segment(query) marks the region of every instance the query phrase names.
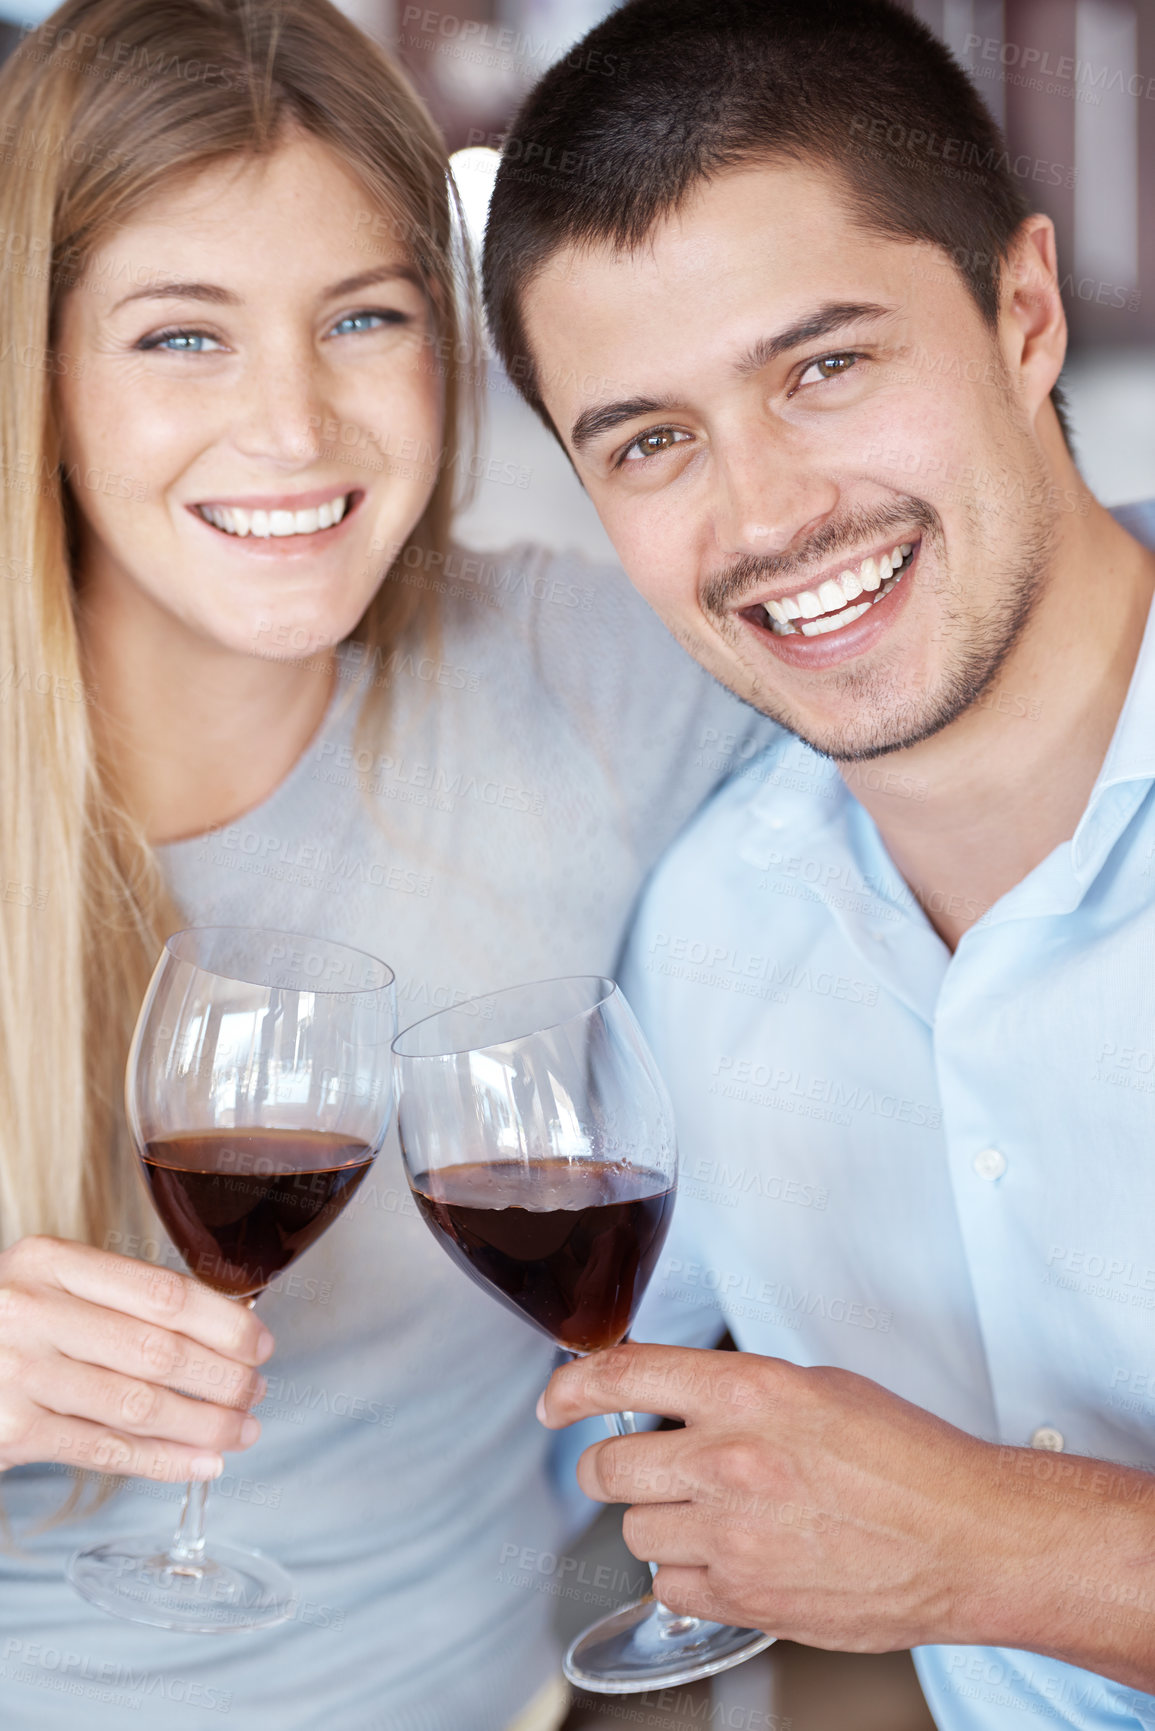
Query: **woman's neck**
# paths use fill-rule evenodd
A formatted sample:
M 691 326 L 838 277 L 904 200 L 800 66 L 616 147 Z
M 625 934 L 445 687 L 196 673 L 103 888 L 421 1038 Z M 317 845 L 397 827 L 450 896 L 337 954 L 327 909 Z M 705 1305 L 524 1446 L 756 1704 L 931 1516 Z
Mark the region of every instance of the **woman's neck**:
M 111 763 L 120 796 L 154 846 L 190 837 L 231 822 L 266 799 L 287 775 L 319 727 L 332 693 L 336 672 L 336 652 L 327 648 L 305 661 L 276 661 L 236 652 L 196 634 L 137 591 L 129 598 L 115 585 L 99 585 L 95 591 L 81 586 L 80 627 L 87 682 L 95 692 L 94 726 L 101 751 Z

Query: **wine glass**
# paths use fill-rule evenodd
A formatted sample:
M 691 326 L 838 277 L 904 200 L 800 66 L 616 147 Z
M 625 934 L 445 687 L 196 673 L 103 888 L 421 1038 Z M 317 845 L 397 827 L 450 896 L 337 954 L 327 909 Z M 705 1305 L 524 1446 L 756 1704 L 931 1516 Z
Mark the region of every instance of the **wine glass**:
M 235 927 L 189 929 L 170 936 L 151 980 L 134 1032 L 126 1073 L 126 1112 L 152 1202 L 189 1268 L 203 1283 L 251 1307 L 270 1280 L 316 1241 L 355 1194 L 385 1138 L 393 1105 L 391 1043 L 396 1031 L 394 976 L 385 963 L 354 949 L 299 934 Z M 133 1536 L 78 1551 L 68 1563 L 68 1577 L 87 1600 L 126 1620 L 199 1634 L 261 1628 L 289 1618 L 296 1599 L 292 1578 L 278 1564 L 254 1550 L 218 1543 L 206 1549 L 203 1520 L 208 1481 L 192 1481 L 187 1489 L 179 1525 L 167 1550 L 152 1536 Z
M 576 1358 L 625 1340 L 668 1231 L 677 1184 L 672 1107 L 634 1015 L 613 980 L 584 976 L 519 986 L 460 1004 L 412 1025 L 394 1041 L 400 1139 L 408 1180 L 418 1208 L 448 1254 L 465 1273 Z M 650 1595 L 596 1622 L 569 1647 L 563 1668 L 570 1681 L 596 1693 L 624 1694 L 684 1683 L 726 1669 L 771 1645 L 772 1636 L 673 1613 Z M 607 1417 L 611 1434 L 626 1435 L 637 1429 L 632 1413 Z

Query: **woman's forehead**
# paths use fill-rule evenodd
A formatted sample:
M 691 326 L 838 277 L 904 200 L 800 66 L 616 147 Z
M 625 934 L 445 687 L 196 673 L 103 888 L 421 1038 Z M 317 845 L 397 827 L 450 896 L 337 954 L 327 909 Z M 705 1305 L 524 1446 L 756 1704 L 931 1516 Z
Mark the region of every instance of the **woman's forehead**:
M 333 150 L 321 140 L 298 134 L 267 153 L 228 157 L 175 179 L 154 194 L 92 249 L 94 274 L 106 274 L 110 262 L 139 285 L 191 269 L 194 262 L 202 261 L 239 278 L 282 277 L 288 269 L 293 285 L 328 282 L 382 265 L 408 266 L 412 260 L 410 223 L 371 194 Z

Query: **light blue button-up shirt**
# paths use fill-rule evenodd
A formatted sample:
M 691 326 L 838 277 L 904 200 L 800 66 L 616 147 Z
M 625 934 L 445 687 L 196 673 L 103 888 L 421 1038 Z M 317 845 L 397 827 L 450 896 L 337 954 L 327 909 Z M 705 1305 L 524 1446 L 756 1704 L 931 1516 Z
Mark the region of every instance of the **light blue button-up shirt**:
M 633 1337 L 708 1343 L 726 1321 L 740 1349 L 859 1372 L 982 1439 L 1037 1451 L 1007 1459 L 1049 1497 L 1087 1479 L 1085 1456 L 1155 1470 L 1155 611 L 1114 736 L 1078 830 L 968 930 L 952 957 L 893 865 L 873 823 L 829 762 L 790 737 L 775 744 L 718 794 L 665 858 L 644 898 L 621 977 L 673 1092 L 683 1172 L 673 1231 Z M 1155 1699 L 1068 1665 L 1016 1650 L 931 1646 L 914 1654 L 931 1710 L 943 1731 L 1021 1731 L 1026 1715 L 1083 1731 L 1153 1731 Z M 1155 1643 L 1155 1565 L 1145 1603 L 1126 1603 L 1110 1576 L 1072 1571 L 1066 1596 L 1144 1619 Z M 986 697 L 1006 713 L 1008 745 L 1038 722 L 1030 700 L 1002 686 Z M 1127 526 L 1155 545 L 1155 508 L 1127 514 Z M 911 778 L 895 790 L 917 800 L 924 790 Z

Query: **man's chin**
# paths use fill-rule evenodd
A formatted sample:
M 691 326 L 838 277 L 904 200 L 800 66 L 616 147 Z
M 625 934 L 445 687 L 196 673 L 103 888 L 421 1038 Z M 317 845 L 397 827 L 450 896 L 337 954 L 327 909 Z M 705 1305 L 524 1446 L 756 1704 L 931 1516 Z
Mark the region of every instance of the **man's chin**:
M 860 690 L 843 714 L 807 714 L 760 681 L 751 695 L 741 691 L 732 679 L 725 682 L 752 707 L 796 737 L 804 745 L 841 766 L 870 761 L 914 747 L 950 726 L 969 708 L 977 694 L 970 689 L 943 691 L 938 701 L 897 701 L 892 690 Z

